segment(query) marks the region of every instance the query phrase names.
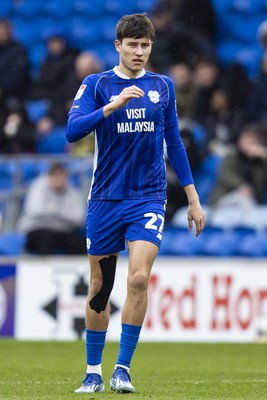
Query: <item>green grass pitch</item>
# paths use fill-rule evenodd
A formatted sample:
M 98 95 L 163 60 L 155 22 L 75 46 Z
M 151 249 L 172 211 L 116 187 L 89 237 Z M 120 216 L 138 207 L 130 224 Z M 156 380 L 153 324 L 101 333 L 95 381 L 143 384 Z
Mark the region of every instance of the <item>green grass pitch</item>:
M 151 400 L 158 399 L 167 400 L 172 399 L 197 400 L 208 399 L 267 400 L 267 344 L 220 344 L 186 343 L 139 343 L 131 368 L 132 382 L 136 389 L 136 394 L 116 394 L 111 392 L 109 388 L 109 379 L 116 359 L 118 348 L 118 343 L 107 343 L 103 357 L 103 375 L 106 387 L 105 393 L 80 394 L 73 394 L 74 389 L 79 387 L 85 371 L 85 346 L 83 341 L 69 342 L 24 342 L 0 339 L 0 400 L 7 400 L 51 400 L 86 399 L 90 400 L 111 399 L 126 396 L 134 399 Z

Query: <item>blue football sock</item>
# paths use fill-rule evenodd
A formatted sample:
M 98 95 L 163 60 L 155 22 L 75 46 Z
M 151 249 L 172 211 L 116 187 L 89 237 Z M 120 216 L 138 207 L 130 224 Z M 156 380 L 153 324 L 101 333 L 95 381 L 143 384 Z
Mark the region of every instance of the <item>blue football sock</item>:
M 106 335 L 106 331 L 97 331 L 86 329 L 86 350 L 87 364 L 90 365 L 96 365 L 101 364 L 102 360 L 102 355 L 105 343 Z
M 141 329 L 141 326 L 137 326 L 126 324 L 122 324 L 122 330 L 120 342 L 120 346 L 118 358 L 116 364 L 117 365 L 124 366 L 128 368 L 130 368 L 130 364 L 137 344 L 139 337 Z

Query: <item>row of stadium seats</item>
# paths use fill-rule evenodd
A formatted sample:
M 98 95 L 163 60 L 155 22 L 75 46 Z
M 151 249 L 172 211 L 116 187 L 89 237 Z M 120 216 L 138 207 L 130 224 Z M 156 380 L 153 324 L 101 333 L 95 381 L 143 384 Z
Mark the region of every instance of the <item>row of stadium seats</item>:
M 263 21 L 267 20 L 267 4 L 266 0 L 217 0 L 213 0 L 214 9 L 217 15 L 217 22 L 216 47 L 218 56 L 221 62 L 226 65 L 234 61 L 238 62 L 245 66 L 248 74 L 252 78 L 258 73 L 260 62 L 262 55 L 262 50 L 257 40 L 257 32 L 260 25 Z
M 248 229 L 218 230 L 207 227 L 198 238 L 195 235 L 187 230 L 176 229 L 172 228 L 167 229 L 163 237 L 162 245 L 159 254 L 163 255 L 188 257 L 197 256 L 232 257 L 267 257 L 267 230 L 260 232 L 252 231 Z
M 15 37 L 26 46 L 29 54 L 33 75 L 37 73 L 39 67 L 46 53 L 45 43 L 47 38 L 52 32 L 56 32 L 64 34 L 70 45 L 81 50 L 89 49 L 96 52 L 99 57 L 103 59 L 108 68 L 114 65 L 117 60 L 116 53 L 111 44 L 114 39 L 115 26 L 119 18 L 124 14 L 136 12 L 150 11 L 155 3 L 155 0 L 133 0 L 130 2 L 126 2 L 118 0 L 105 0 L 93 2 L 86 0 L 65 0 L 63 4 L 61 0 L 49 0 L 45 1 L 37 0 L 31 0 L 14 2 L 11 0 L 0 1 L 0 16 L 9 17 L 13 24 Z
M 7 250 L 7 240 L 4 238 L 16 229 L 17 219 L 20 214 L 27 189 L 34 178 L 47 171 L 51 163 L 55 161 L 62 162 L 67 168 L 69 172 L 69 180 L 73 185 L 81 190 L 85 198 L 87 197 L 92 173 L 93 160 L 89 157 L 84 158 L 71 156 L 67 154 L 51 154 L 48 156 L 37 155 L 39 156 L 24 155 L 20 157 L 15 157 L 11 159 L 4 157 L 0 158 L 0 231 L 2 234 L 0 237 L 0 243 L 4 246 L 4 250 L 0 250 L 0 254 L 5 254 Z M 22 243 L 21 239 L 18 240 L 14 239 L 14 242 L 19 244 Z M 20 253 L 14 244 L 14 250 L 8 250 Z
M 222 208 L 214 209 L 204 205 L 204 209 L 206 216 L 206 226 L 200 237 L 195 237 L 195 232 L 189 232 L 187 224 L 187 207 L 178 210 L 173 219 L 172 224 L 166 227 L 164 232 L 162 244 L 159 254 L 161 255 L 191 257 L 196 256 L 235 257 L 267 257 L 267 205 L 246 209 L 238 209 L 235 207 Z M 22 254 L 25 241 L 25 236 L 17 232 L 11 231 L 0 234 L 0 256 L 17 256 Z M 75 166 L 80 171 L 80 165 Z M 127 250 L 123 253 L 127 254 Z
M 4 0 L 0 2 L 0 13 L 9 17 L 15 13 L 17 15 L 26 18 L 31 18 L 39 15 L 52 16 L 60 18 L 75 15 L 83 15 L 89 17 L 101 17 L 99 16 L 114 14 L 120 17 L 125 14 L 133 12 L 142 12 L 145 10 L 150 11 L 156 0 L 132 0 L 129 2 L 118 0 L 105 0 L 92 2 L 92 0 L 64 0 L 64 4 L 61 0 L 48 0 L 44 1 L 40 0 L 22 0 L 20 1 Z
M 214 228 L 207 227 L 199 237 L 195 237 L 194 233 L 190 232 L 186 229 L 170 227 L 165 230 L 162 243 L 159 254 L 163 256 L 199 257 L 203 256 L 210 257 L 267 257 L 267 229 L 263 231 L 259 232 L 247 229 L 217 230 Z M 25 239 L 25 235 L 15 231 L 0 233 L 0 256 L 19 256 L 23 254 Z M 127 251 L 121 254 L 126 255 Z
M 245 14 L 250 17 L 256 14 L 267 12 L 267 4 L 266 0 L 222 0 L 211 0 L 213 1 L 213 5 L 216 11 L 221 14 L 222 13 L 227 13 L 231 12 L 236 13 Z
M 90 178 L 92 174 L 92 163 L 89 156 L 86 160 L 82 158 L 77 158 L 68 157 L 68 159 L 62 155 L 62 157 L 54 156 L 56 157 L 44 157 L 39 158 L 37 157 L 24 155 L 23 157 L 15 158 L 11 159 L 7 158 L 0 158 L 0 185 L 1 191 L 7 190 L 11 190 L 20 185 L 28 185 L 34 178 L 47 171 L 51 162 L 56 160 L 61 161 L 66 165 L 70 174 L 71 180 L 76 186 L 80 184 L 75 180 L 75 176 L 79 173 L 85 175 Z
M 133 0 L 129 2 L 118 0 L 105 0 L 94 2 L 87 0 L 64 0 L 64 6 L 61 0 L 48 0 L 44 1 L 40 0 L 23 0 L 18 1 L 6 0 L 0 1 L 0 13 L 7 16 L 11 16 L 15 13 L 18 15 L 25 17 L 33 17 L 37 15 L 53 15 L 59 17 L 68 15 L 81 14 L 89 16 L 89 17 L 100 16 L 104 14 L 116 14 L 120 16 L 126 13 L 136 12 L 140 12 L 144 10 L 150 11 L 155 3 L 155 0 Z M 214 8 L 218 14 L 233 13 L 244 14 L 250 17 L 258 14 L 267 12 L 267 4 L 266 0 L 212 0 Z
M 32 66 L 33 74 L 37 72 L 39 66 L 45 55 L 45 40 L 53 30 L 64 33 L 68 39 L 71 45 L 83 50 L 88 49 L 95 51 L 98 56 L 103 59 L 109 69 L 117 61 L 117 54 L 110 44 L 114 37 L 115 26 L 118 20 L 123 14 L 135 12 L 151 11 L 157 0 L 134 0 L 127 2 L 116 0 L 105 0 L 94 2 L 86 0 L 65 0 L 62 7 L 62 0 L 31 0 L 14 2 L 10 0 L 0 1 L 0 15 L 6 16 L 11 19 L 14 25 L 15 36 L 25 44 L 28 50 Z M 256 75 L 261 57 L 261 50 L 257 40 L 257 30 L 260 24 L 267 19 L 267 0 L 212 0 L 217 17 L 216 49 L 221 62 L 226 65 L 234 61 L 239 62 L 246 67 L 248 74 L 252 77 Z
M 207 206 L 204 207 L 206 216 L 206 227 L 200 236 L 196 238 L 194 232 L 189 232 L 187 225 L 187 208 L 180 209 L 173 218 L 172 225 L 167 228 L 163 240 L 160 254 L 165 255 L 190 256 L 243 257 L 267 257 L 267 205 L 244 209 L 233 207 L 220 208 L 214 209 Z

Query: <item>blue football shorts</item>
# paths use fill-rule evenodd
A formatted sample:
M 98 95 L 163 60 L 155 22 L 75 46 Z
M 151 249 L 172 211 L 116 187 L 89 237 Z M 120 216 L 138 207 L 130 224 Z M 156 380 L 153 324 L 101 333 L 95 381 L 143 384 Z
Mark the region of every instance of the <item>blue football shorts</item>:
M 125 240 L 129 241 L 142 240 L 154 243 L 160 248 L 164 223 L 165 211 L 165 202 L 156 200 L 130 200 L 90 200 L 88 206 L 86 233 L 87 250 L 88 254 L 97 255 L 107 255 L 125 250 Z

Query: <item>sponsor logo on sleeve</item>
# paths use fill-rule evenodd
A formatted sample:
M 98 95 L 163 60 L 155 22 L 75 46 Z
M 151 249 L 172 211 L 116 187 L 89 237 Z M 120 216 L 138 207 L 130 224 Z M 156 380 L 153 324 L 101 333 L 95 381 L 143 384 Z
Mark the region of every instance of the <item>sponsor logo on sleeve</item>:
M 81 85 L 74 99 L 75 100 L 77 100 L 81 98 L 84 92 L 87 85 L 83 84 L 84 85 Z

